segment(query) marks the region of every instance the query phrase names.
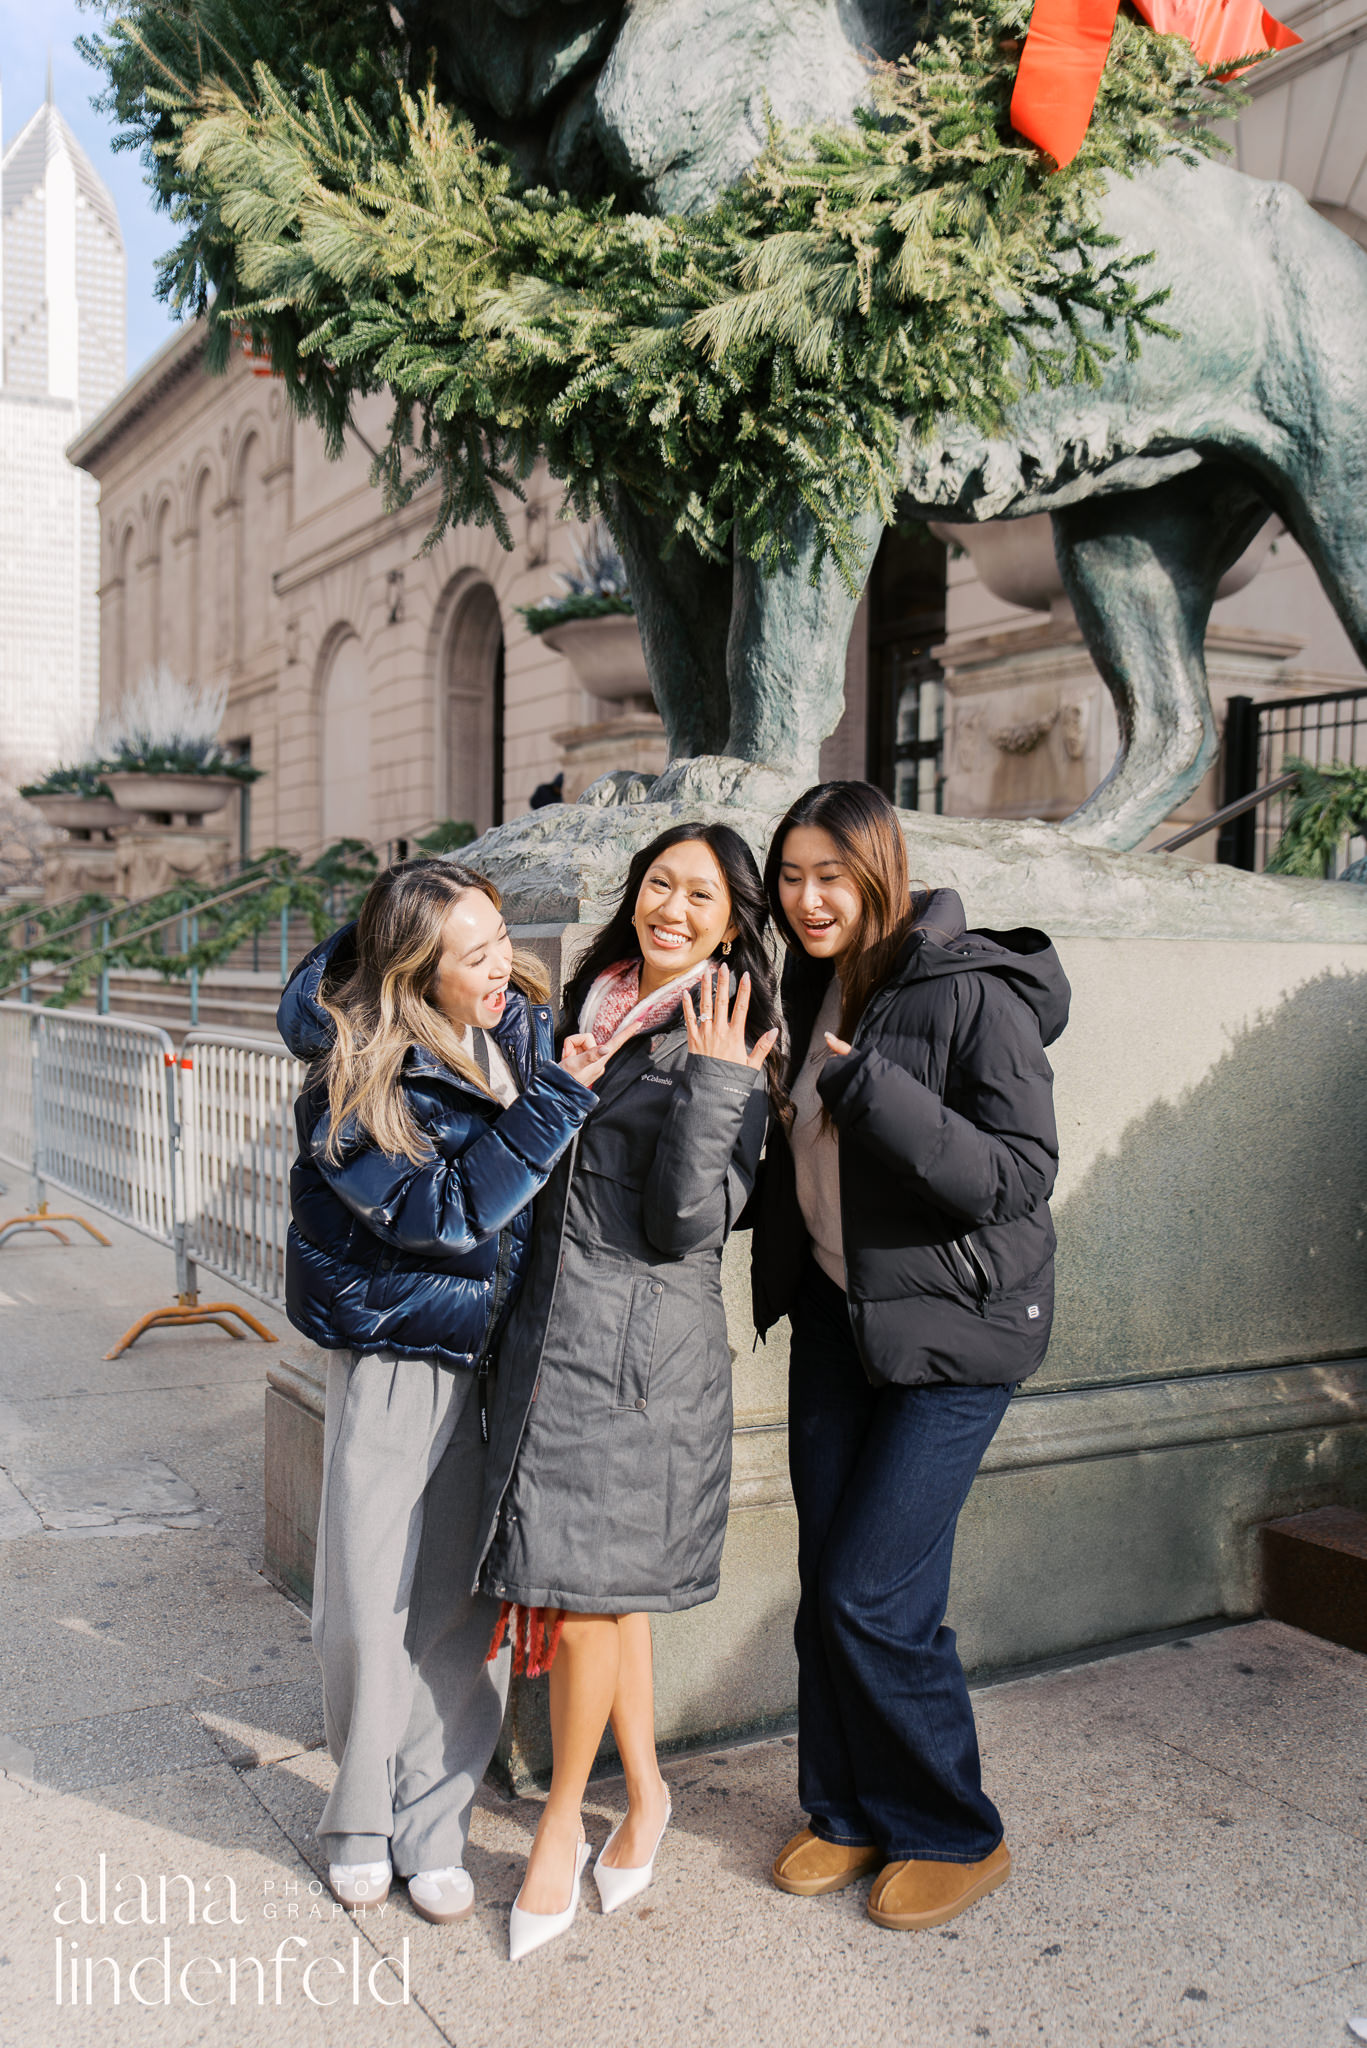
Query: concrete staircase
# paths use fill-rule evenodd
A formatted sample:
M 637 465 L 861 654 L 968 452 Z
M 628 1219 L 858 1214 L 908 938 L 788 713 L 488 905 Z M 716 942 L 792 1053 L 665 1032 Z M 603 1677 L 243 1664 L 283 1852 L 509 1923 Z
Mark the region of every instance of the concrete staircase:
M 192 1026 L 189 978 L 166 981 L 159 974 L 142 970 L 110 969 L 108 1013 L 158 1025 L 167 1031 L 177 1045 L 192 1028 L 275 1040 L 275 1015 L 282 987 L 280 927 L 278 921 L 261 933 L 255 944 L 248 939 L 221 965 L 200 974 L 197 1027 Z M 312 923 L 306 916 L 292 912 L 289 925 L 288 962 L 290 972 L 315 944 Z M 35 973 L 31 983 L 33 1001 L 42 1002 L 61 987 L 62 975 Z M 95 1007 L 93 992 L 74 1010 L 87 1013 Z

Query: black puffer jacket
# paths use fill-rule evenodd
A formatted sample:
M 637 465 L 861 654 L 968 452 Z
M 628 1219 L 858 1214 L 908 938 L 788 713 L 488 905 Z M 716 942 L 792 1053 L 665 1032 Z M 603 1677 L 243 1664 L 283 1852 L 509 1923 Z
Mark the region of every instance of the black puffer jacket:
M 355 1133 L 335 1163 L 324 1155 L 330 1126 L 326 1089 L 317 1066 L 295 1107 L 299 1154 L 292 1169 L 286 1272 L 287 1314 L 297 1329 L 322 1347 L 388 1351 L 470 1368 L 491 1344 L 515 1297 L 528 1257 L 532 1202 L 597 1099 L 552 1060 L 552 1014 L 510 987 L 505 1012 L 492 1035 L 525 1092 L 505 1109 L 420 1047 L 409 1048 L 401 1081 L 410 1108 L 434 1150 L 420 1165 L 385 1153 Z M 335 1026 L 318 998 L 324 979 L 343 972 L 355 929 L 350 925 L 315 949 L 296 970 L 281 999 L 277 1024 L 290 1051 L 313 1066 L 331 1049 Z
M 1070 990 L 1057 955 L 1043 933 L 968 931 L 957 894 L 935 891 L 894 972 L 875 994 L 856 1028 L 851 1053 L 828 1060 L 818 1086 L 839 1133 L 841 1217 L 850 1317 L 861 1356 L 874 1383 L 1008 1384 L 1030 1375 L 1044 1360 L 1052 1323 L 1054 1231 L 1048 1205 L 1059 1159 L 1050 1067 L 1044 1051 L 1066 1025 Z M 774 1120 L 753 1219 L 753 1294 L 756 1325 L 763 1334 L 791 1307 L 808 1242 L 785 1131 Z M 790 960 L 782 994 L 795 1064 L 804 1058 L 830 973 L 801 955 Z

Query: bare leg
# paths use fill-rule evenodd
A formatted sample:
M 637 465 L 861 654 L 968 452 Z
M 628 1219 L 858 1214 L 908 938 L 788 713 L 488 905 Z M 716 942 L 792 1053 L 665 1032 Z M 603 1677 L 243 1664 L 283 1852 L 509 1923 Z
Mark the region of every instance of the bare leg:
M 612 1729 L 625 1774 L 628 1810 L 605 1861 L 608 1867 L 637 1868 L 649 1861 L 665 1819 L 668 1795 L 659 1771 L 655 1748 L 652 1647 L 648 1615 L 636 1614 L 621 1617 L 619 1624 L 620 1659 L 617 1688 L 611 1707 Z
M 616 1617 L 568 1613 L 550 1675 L 550 1711 L 553 1757 L 551 1788 L 538 1827 L 518 1901 L 524 1911 L 543 1914 L 563 1913 L 568 1905 L 576 1846 L 581 1834 L 580 1812 L 587 1782 L 614 1700 L 619 1678 L 619 1625 Z

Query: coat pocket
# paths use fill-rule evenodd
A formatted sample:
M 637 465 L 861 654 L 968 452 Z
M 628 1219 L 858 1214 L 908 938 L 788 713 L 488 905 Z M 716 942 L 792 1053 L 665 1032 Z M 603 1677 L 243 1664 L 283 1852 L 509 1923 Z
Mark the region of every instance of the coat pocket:
M 993 1281 L 984 1256 L 970 1235 L 949 1242 L 947 1249 L 951 1264 L 959 1281 L 972 1298 L 980 1304 L 987 1300 L 992 1291 Z
M 648 1404 L 651 1370 L 655 1351 L 664 1290 L 663 1283 L 647 1275 L 634 1280 L 630 1305 L 622 1335 L 617 1365 L 614 1407 L 644 1411 Z

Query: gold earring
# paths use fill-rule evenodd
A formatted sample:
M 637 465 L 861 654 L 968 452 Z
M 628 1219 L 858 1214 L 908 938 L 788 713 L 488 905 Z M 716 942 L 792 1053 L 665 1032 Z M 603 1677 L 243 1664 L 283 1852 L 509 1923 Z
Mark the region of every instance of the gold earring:
M 724 957 L 730 956 L 732 941 L 728 939 L 723 942 L 721 950 Z

